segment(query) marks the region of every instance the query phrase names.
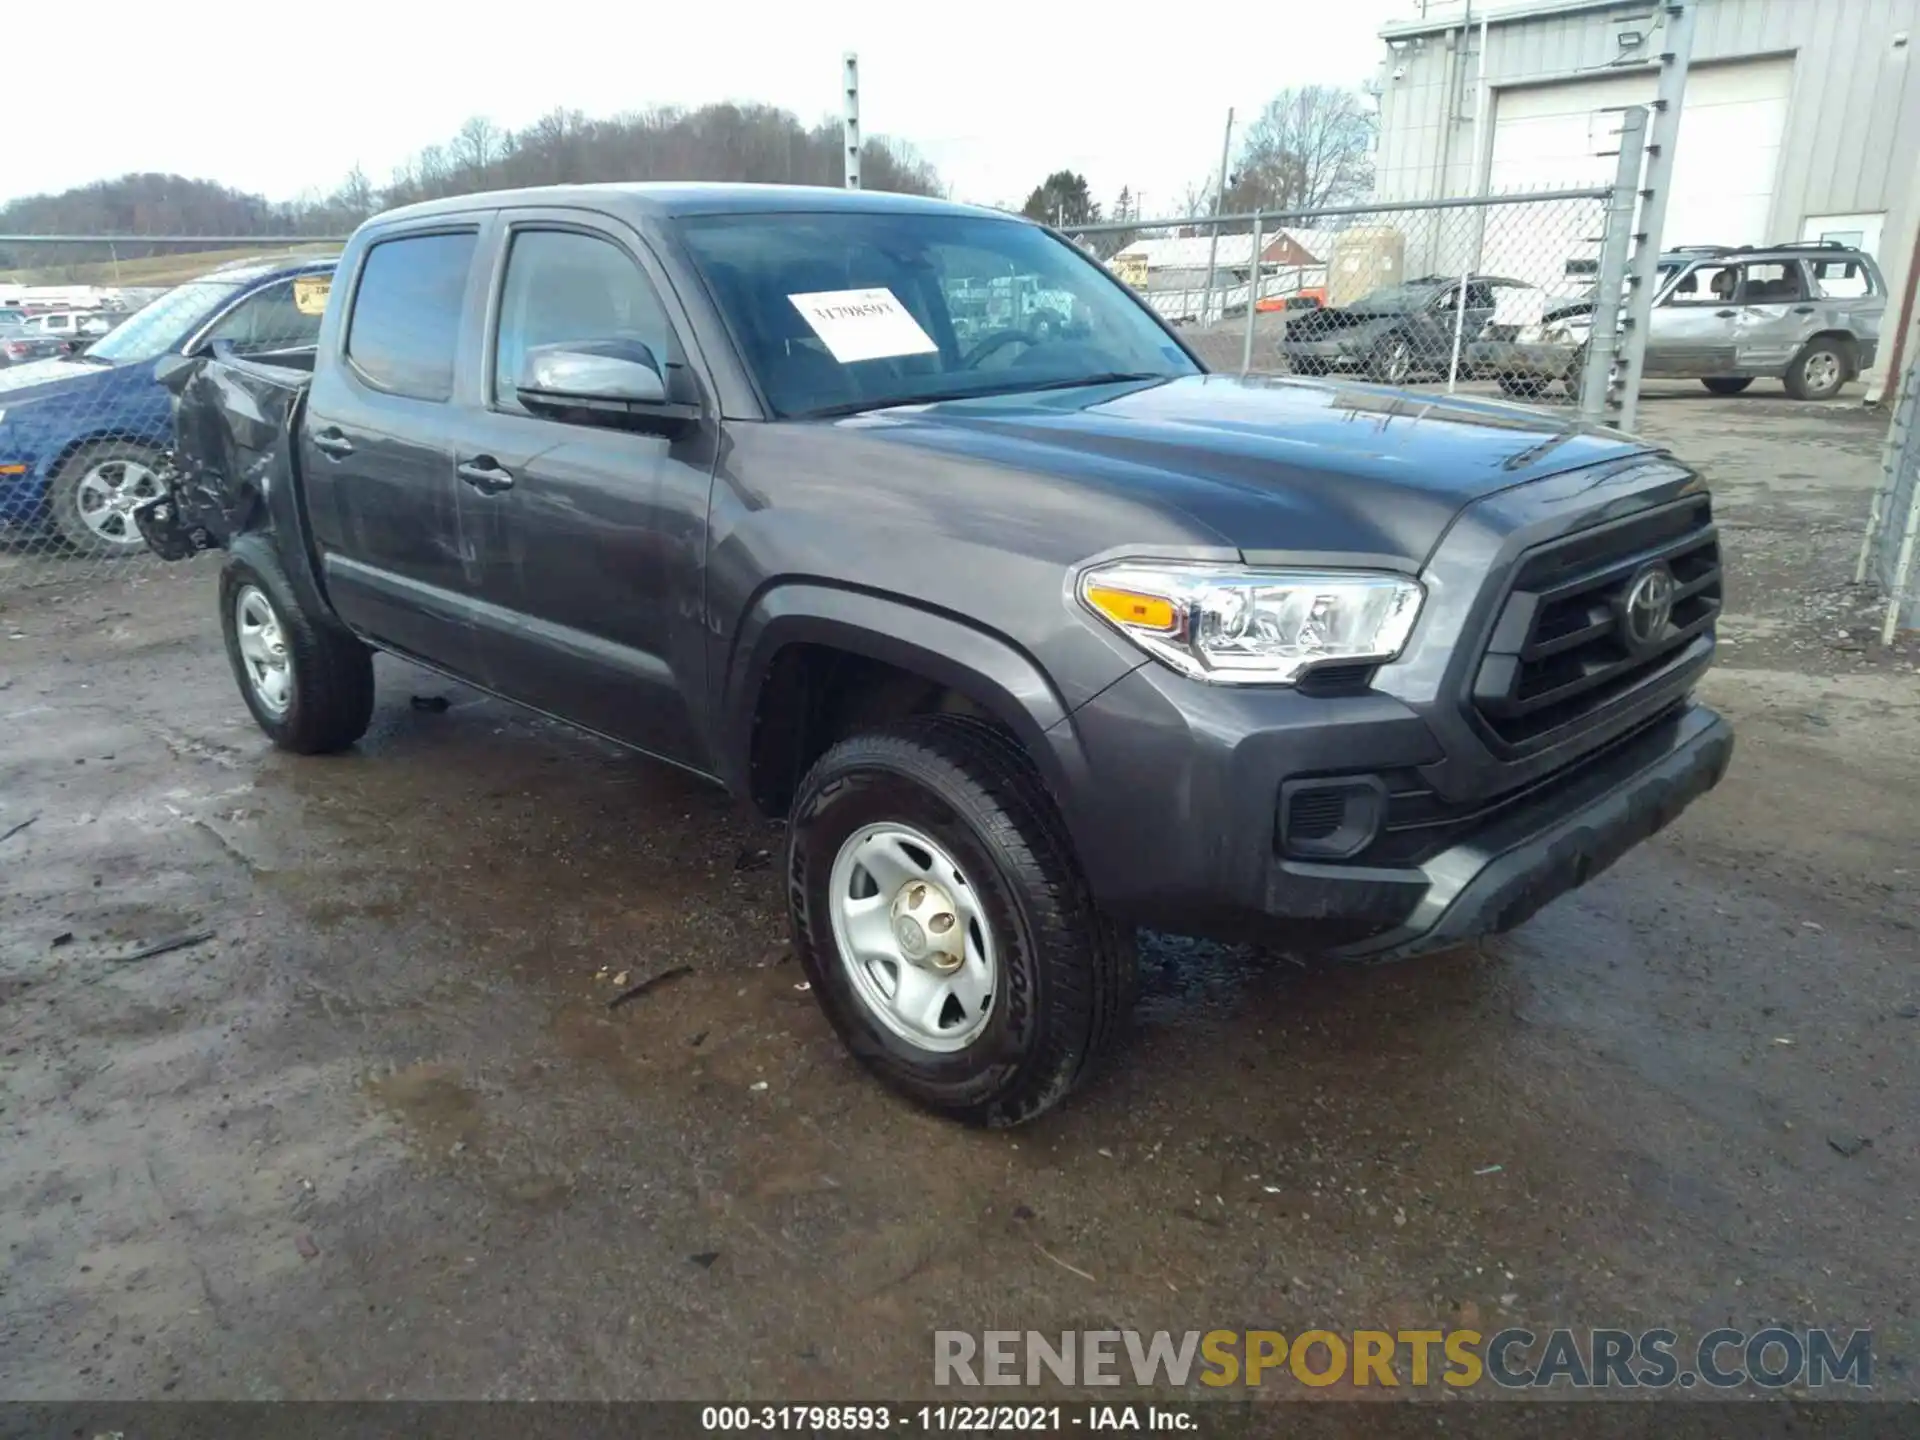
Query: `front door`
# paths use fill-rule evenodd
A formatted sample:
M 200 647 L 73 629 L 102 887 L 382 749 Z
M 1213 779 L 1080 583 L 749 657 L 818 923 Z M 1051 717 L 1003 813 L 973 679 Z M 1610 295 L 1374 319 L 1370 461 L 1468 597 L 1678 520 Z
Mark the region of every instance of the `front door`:
M 1693 377 L 1735 375 L 1739 309 L 1736 299 L 1740 268 L 1737 263 L 1704 262 L 1687 269 L 1651 311 L 1644 365 L 1645 375 Z
M 493 325 L 478 389 L 463 410 L 455 469 L 469 526 L 471 578 L 481 602 L 474 610 L 489 686 L 504 695 L 678 763 L 711 773 L 714 761 L 701 740 L 705 672 L 702 579 L 708 493 L 716 455 L 717 421 L 674 439 L 600 423 L 537 417 L 515 395 L 529 349 L 578 342 L 639 341 L 658 359 L 672 391 L 691 396 L 700 390 L 683 337 L 685 321 L 639 236 L 566 212 L 511 213 L 492 279 Z
M 367 249 L 353 291 L 352 308 L 331 344 L 333 363 L 318 365 L 301 434 L 300 459 L 323 570 L 333 605 L 348 623 L 388 648 L 414 656 L 465 678 L 477 678 L 478 667 L 463 566 L 459 506 L 450 438 L 454 368 L 477 230 L 470 228 L 384 239 Z

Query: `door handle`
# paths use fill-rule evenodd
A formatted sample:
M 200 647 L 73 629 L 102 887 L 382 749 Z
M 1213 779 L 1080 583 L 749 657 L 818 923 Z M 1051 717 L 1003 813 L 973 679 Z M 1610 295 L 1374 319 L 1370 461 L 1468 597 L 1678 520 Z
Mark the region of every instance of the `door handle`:
M 1809 315 L 1815 313 L 1815 307 L 1808 305 L 1794 306 L 1793 313 L 1799 315 Z
M 354 447 L 351 441 L 337 428 L 329 428 L 318 433 L 312 437 L 312 443 L 315 449 L 335 458 L 345 457 L 353 453 Z
M 494 494 L 512 488 L 515 480 L 511 473 L 499 465 L 492 456 L 482 455 L 456 465 L 456 473 L 459 478 L 483 494 Z
M 1736 318 L 1739 312 L 1735 309 L 1723 309 L 1714 312 L 1717 318 Z

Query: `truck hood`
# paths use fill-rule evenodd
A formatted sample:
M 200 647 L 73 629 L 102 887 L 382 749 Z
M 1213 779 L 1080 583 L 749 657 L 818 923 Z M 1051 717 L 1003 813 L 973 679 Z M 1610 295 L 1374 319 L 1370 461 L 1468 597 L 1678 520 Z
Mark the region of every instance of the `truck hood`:
M 95 387 L 106 383 L 121 368 L 54 357 L 16 365 L 0 370 L 0 408 Z
M 1256 557 L 1319 555 L 1387 559 L 1414 567 L 1423 564 L 1457 513 L 1480 498 L 1545 477 L 1646 452 L 1654 447 L 1617 432 L 1513 405 L 1311 380 L 1194 376 L 1143 386 L 1136 382 L 938 403 L 837 422 L 886 440 L 1067 479 L 1133 503 L 1177 511 L 1198 543 L 1225 543 Z

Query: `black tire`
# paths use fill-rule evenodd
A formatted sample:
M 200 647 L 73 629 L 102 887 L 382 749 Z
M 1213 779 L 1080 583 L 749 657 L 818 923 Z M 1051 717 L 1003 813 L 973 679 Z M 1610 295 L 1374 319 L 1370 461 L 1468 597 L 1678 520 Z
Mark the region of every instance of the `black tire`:
M 1496 378 L 1500 388 L 1505 394 L 1516 398 L 1529 399 L 1537 398 L 1546 392 L 1549 382 L 1541 377 L 1521 374 L 1501 374 Z
M 1303 357 L 1290 361 L 1290 368 L 1293 374 L 1310 377 L 1323 377 L 1329 373 L 1329 365 L 1325 360 L 1318 358 Z
M 127 538 L 118 541 L 97 531 L 86 519 L 88 497 L 83 497 L 82 486 L 96 470 L 111 478 L 118 464 L 120 483 L 131 497 L 143 501 L 164 494 L 164 485 L 159 479 L 160 453 L 153 447 L 131 441 L 98 441 L 78 447 L 61 465 L 54 475 L 48 493 L 49 516 L 61 540 L 74 553 L 98 558 L 142 554 L 146 547 L 130 513 L 117 514 L 107 521 Z M 151 479 L 134 485 L 128 466 L 144 470 Z
M 1390 334 L 1377 342 L 1370 353 L 1367 362 L 1369 377 L 1379 383 L 1398 386 L 1411 383 L 1417 368 L 1417 361 L 1411 341 L 1405 334 Z
M 333 753 L 348 748 L 361 738 L 370 724 L 375 690 L 370 649 L 330 618 L 316 618 L 302 611 L 279 557 L 264 547 L 228 559 L 222 571 L 219 590 L 223 635 L 236 682 L 255 721 L 277 748 L 301 754 Z M 276 712 L 261 698 L 242 650 L 236 611 L 241 595 L 251 590 L 263 595 L 271 607 L 291 672 L 290 695 L 284 708 Z
M 1816 401 L 1832 399 L 1854 375 L 1854 355 L 1851 343 L 1840 337 L 1818 337 L 1808 343 L 1788 366 L 1783 379 L 1788 394 L 1797 400 Z
M 1751 377 L 1704 377 L 1701 382 L 1708 391 L 1716 395 L 1727 396 L 1743 393 L 1753 383 Z
M 799 957 L 821 1007 L 849 1050 L 885 1084 L 924 1106 L 969 1124 L 1006 1127 L 1035 1117 L 1062 1100 L 1122 1035 L 1139 984 L 1133 933 L 1096 910 L 1055 806 L 1025 753 L 1011 737 L 984 722 L 950 715 L 913 718 L 836 744 L 808 771 L 791 808 L 786 859 L 791 923 Z M 834 937 L 829 880 L 840 848 L 864 826 L 888 821 L 908 825 L 950 850 L 991 927 L 1001 989 L 977 1038 L 958 1051 L 940 1052 L 913 1044 L 879 1022 L 859 994 Z

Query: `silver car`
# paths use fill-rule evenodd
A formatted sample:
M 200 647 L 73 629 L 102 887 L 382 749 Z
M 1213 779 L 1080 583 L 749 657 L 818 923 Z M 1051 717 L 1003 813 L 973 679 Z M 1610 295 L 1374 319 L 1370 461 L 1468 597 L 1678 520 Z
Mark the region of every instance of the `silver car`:
M 1663 254 L 1649 324 L 1644 370 L 1647 378 L 1698 378 L 1713 394 L 1734 395 L 1748 388 L 1755 378 L 1778 378 L 1795 399 L 1828 400 L 1873 364 L 1887 301 L 1886 284 L 1873 258 L 1863 251 L 1830 242 L 1798 242 L 1766 247 L 1698 247 Z M 1543 323 L 1522 333 L 1503 368 L 1514 372 L 1517 384 L 1541 384 L 1564 378 L 1572 390 L 1588 335 L 1590 302 L 1549 313 Z

